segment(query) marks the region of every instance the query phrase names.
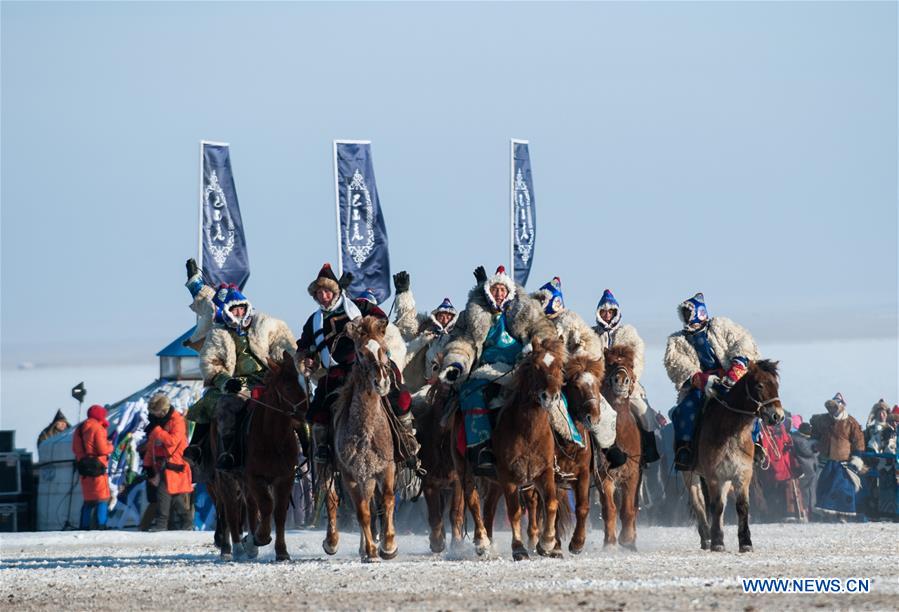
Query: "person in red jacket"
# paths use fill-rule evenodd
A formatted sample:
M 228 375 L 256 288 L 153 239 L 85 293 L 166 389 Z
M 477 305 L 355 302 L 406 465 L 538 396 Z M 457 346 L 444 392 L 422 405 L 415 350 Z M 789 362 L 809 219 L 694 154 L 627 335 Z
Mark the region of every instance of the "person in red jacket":
M 106 418 L 106 409 L 99 405 L 93 405 L 88 410 L 88 418 L 77 427 L 73 436 L 72 449 L 77 463 L 88 458 L 96 460 L 103 469 L 101 474 L 94 476 L 81 475 L 80 480 L 84 502 L 81 512 L 80 529 L 86 530 L 91 528 L 92 516 L 96 508 L 96 521 L 99 529 L 106 529 L 108 514 L 108 503 L 111 496 L 108 478 L 106 471 L 109 455 L 113 452 L 113 447 L 108 438 L 107 428 L 109 424 Z
M 144 454 L 143 465 L 151 483 L 157 487 L 158 500 L 156 515 L 148 531 L 163 531 L 168 529 L 169 517 L 172 512 L 178 517 L 180 529 L 193 529 L 193 521 L 190 510 L 190 495 L 193 490 L 191 469 L 182 456 L 188 444 L 185 418 L 172 407 L 167 396 L 161 393 L 153 396 L 148 405 L 149 423 L 146 429 L 147 437 Z

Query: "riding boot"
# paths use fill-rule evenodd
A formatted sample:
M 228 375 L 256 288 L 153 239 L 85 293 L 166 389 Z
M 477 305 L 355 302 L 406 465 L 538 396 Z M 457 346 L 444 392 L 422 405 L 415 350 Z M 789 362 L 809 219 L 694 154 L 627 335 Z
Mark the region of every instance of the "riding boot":
M 625 464 L 628 458 L 626 454 L 615 444 L 607 448 L 603 448 L 602 450 L 609 464 L 609 468 L 612 469 L 619 467 Z
M 688 440 L 679 440 L 675 442 L 675 448 L 674 465 L 676 470 L 681 471 L 691 471 L 694 467 L 694 456 L 692 444 L 692 441 Z
M 480 476 L 496 477 L 496 471 L 495 458 L 488 440 L 468 449 L 468 459 L 472 466 L 474 474 Z
M 238 467 L 236 457 L 236 453 L 235 444 L 236 436 L 229 432 L 221 432 L 219 436 L 219 447 L 220 451 L 216 463 L 216 469 L 224 471 L 234 470 Z
M 406 466 L 416 472 L 419 476 L 423 476 L 428 473 L 421 467 L 418 455 L 420 451 L 420 444 L 416 437 L 416 431 L 414 427 L 414 419 L 411 410 L 399 416 L 399 421 L 402 427 L 401 435 L 407 451 Z
M 313 459 L 315 463 L 322 464 L 326 464 L 330 463 L 332 458 L 331 445 L 331 431 L 329 426 L 324 424 L 314 423 L 312 426 L 312 435 L 315 451 Z
M 194 429 L 189 446 L 185 450 L 183 454 L 184 458 L 194 466 L 200 465 L 202 454 L 202 447 L 208 435 L 210 427 L 210 423 L 196 423 Z
M 641 451 L 642 461 L 645 465 L 659 460 L 660 456 L 657 449 L 656 440 L 654 432 L 645 430 L 640 425 L 639 427 L 641 438 Z

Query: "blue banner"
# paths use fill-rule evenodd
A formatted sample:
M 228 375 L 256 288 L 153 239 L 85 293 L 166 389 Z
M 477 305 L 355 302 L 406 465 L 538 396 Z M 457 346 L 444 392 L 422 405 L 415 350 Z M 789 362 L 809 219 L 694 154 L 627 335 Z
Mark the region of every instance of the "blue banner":
M 388 237 L 376 186 L 370 142 L 349 142 L 335 141 L 337 207 L 339 230 L 341 272 L 351 272 L 355 278 L 347 291 L 354 298 L 367 289 L 371 289 L 380 305 L 391 295 Z
M 228 145 L 204 142 L 200 144 L 202 149 L 202 192 L 201 196 L 202 228 L 201 236 L 202 246 L 202 265 L 206 281 L 214 287 L 222 283 L 235 284 L 242 290 L 250 275 L 248 255 L 239 206 L 232 172 Z
M 536 235 L 536 203 L 534 195 L 530 157 L 527 142 L 512 140 L 512 182 L 511 189 L 512 211 L 512 249 L 514 280 L 523 286 L 527 283 L 533 259 Z

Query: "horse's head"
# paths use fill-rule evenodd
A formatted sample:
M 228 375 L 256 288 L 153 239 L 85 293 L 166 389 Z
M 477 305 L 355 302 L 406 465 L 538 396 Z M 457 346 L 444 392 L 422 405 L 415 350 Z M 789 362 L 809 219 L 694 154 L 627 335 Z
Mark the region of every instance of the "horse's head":
M 605 370 L 603 360 L 594 360 L 583 354 L 570 359 L 566 367 L 565 376 L 566 382 L 565 391 L 572 417 L 583 421 L 588 415 L 593 421 L 598 422 L 601 408 L 601 388 Z
M 749 364 L 748 371 L 736 384 L 728 396 L 728 401 L 734 402 L 738 401 L 743 402 L 745 407 L 761 418 L 769 425 L 776 425 L 784 422 L 785 416 L 779 396 L 779 385 L 778 362 L 769 360 L 759 360 Z M 730 398 L 738 398 L 736 401 Z
M 617 398 L 627 398 L 633 393 L 636 381 L 634 370 L 635 353 L 630 346 L 618 345 L 604 350 L 606 375 L 603 385 Z
M 380 319 L 367 315 L 360 320 L 355 320 L 348 323 L 345 328 L 346 335 L 355 342 L 355 367 L 366 377 L 372 388 L 378 395 L 385 396 L 389 393 L 392 386 L 392 371 L 387 352 L 385 337 L 388 322 L 384 319 Z
M 533 341 L 533 349 L 519 367 L 518 384 L 519 391 L 535 398 L 543 408 L 550 409 L 561 401 L 561 394 L 564 381 L 564 367 L 567 360 L 567 353 L 564 345 L 559 338 L 549 338 L 541 341 Z
M 284 350 L 280 362 L 269 358 L 268 363 L 269 369 L 265 376 L 263 381 L 265 392 L 270 400 L 279 404 L 276 408 L 292 415 L 300 420 L 308 409 L 307 394 L 300 382 L 300 378 L 294 357 Z

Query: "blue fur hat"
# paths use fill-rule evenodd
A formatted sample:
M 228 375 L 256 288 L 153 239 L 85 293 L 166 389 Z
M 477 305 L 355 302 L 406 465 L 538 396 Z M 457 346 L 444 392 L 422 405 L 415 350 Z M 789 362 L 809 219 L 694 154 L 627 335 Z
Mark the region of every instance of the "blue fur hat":
M 443 301 L 437 308 L 433 310 L 431 314 L 434 315 L 441 312 L 445 312 L 454 315 L 454 316 L 458 314 L 457 311 L 451 301 L 447 296 Z
M 372 288 L 367 288 L 357 295 L 355 299 L 361 299 L 367 301 L 376 306 L 378 305 L 377 299 Z
M 615 328 L 619 323 L 621 319 L 621 310 L 619 304 L 613 294 L 609 289 L 605 289 L 602 296 L 599 301 L 596 308 L 596 322 L 603 330 L 608 331 Z M 616 310 L 615 314 L 609 322 L 604 321 L 599 313 L 604 310 Z
M 542 302 L 545 314 L 550 317 L 556 316 L 565 310 L 563 294 L 561 288 L 561 282 L 559 277 L 554 277 L 551 281 L 543 285 L 537 292 L 543 296 L 540 300 Z
M 681 303 L 678 308 L 678 313 L 686 331 L 698 331 L 707 325 L 709 318 L 703 294 L 700 292 Z
M 228 285 L 222 284 L 217 290 L 213 298 L 213 302 L 216 306 L 215 323 L 229 327 L 239 332 L 243 332 L 251 324 L 254 311 L 252 306 L 248 299 L 244 296 L 237 286 L 233 284 Z M 240 319 L 236 319 L 230 311 L 231 307 L 244 305 L 246 309 L 244 316 Z

